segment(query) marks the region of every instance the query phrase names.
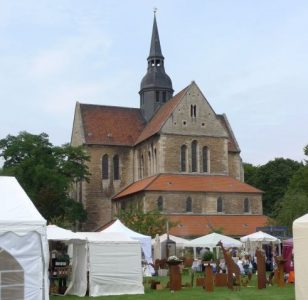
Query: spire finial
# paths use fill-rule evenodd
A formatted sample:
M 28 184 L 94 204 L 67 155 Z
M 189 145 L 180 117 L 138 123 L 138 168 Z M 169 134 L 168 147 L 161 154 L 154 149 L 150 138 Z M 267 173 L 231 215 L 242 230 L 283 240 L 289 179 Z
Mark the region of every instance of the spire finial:
M 158 9 L 156 8 L 158 7 L 154 7 L 153 10 L 155 16 L 156 14 Z

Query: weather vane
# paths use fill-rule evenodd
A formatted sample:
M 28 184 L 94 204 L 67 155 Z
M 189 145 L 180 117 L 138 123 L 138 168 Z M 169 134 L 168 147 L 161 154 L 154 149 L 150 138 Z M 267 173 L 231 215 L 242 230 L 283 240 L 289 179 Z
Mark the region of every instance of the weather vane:
M 155 7 L 154 6 L 153 11 L 155 15 L 158 9 L 157 8 L 157 7 Z

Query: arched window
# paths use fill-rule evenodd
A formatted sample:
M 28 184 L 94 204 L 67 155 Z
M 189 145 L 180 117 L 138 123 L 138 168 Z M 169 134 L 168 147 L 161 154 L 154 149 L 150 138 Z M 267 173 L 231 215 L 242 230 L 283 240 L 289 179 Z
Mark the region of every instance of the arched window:
M 154 154 L 153 161 L 154 173 L 158 172 L 157 171 L 157 152 L 155 147 L 154 149 Z
M 195 139 L 192 143 L 191 148 L 191 152 L 192 168 L 192 172 L 197 172 L 197 142 Z
M 192 201 L 191 197 L 188 197 L 186 200 L 186 212 L 192 212 Z
M 102 159 L 102 179 L 108 179 L 109 177 L 109 159 L 107 154 L 105 154 Z
M 203 157 L 202 156 L 203 162 L 203 172 L 208 172 L 208 147 L 204 146 L 206 147 L 203 147 L 202 155 Z
M 244 201 L 244 213 L 249 213 L 250 211 L 250 202 L 248 198 L 245 198 Z
M 181 148 L 181 172 L 186 172 L 186 159 L 187 147 L 186 145 L 182 145 Z
M 157 200 L 157 207 L 158 211 L 161 211 L 159 212 L 163 211 L 163 200 L 162 196 L 159 196 Z
M 151 157 L 151 153 L 152 152 L 148 151 L 148 174 L 149 176 L 152 172 L 152 165 L 151 162 L 152 164 Z
M 144 176 L 144 158 L 142 154 L 141 157 L 141 171 L 140 169 L 141 174 L 141 178 L 145 177 Z
M 119 156 L 117 155 L 116 154 L 113 158 L 113 170 L 114 180 L 119 180 L 120 177 L 119 172 Z
M 218 213 L 222 213 L 223 211 L 223 200 L 221 196 L 219 196 L 217 200 L 217 211 Z

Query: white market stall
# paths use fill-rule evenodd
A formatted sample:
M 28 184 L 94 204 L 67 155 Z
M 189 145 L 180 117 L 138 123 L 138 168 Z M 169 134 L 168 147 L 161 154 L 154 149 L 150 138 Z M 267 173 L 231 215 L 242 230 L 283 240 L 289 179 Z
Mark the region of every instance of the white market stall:
M 168 234 L 166 233 L 159 236 L 158 235 L 154 238 L 153 238 L 151 243 L 152 243 L 154 258 L 156 259 L 160 259 L 165 255 L 163 255 L 166 250 L 162 248 L 168 239 Z M 183 256 L 184 248 L 188 246 L 190 241 L 186 239 L 182 238 L 169 234 L 169 239 L 175 242 L 176 244 L 176 252 L 177 256 Z
M 69 230 L 64 229 L 59 227 L 55 225 L 47 225 L 47 237 L 49 241 L 60 241 L 72 247 L 72 259 L 71 266 L 72 270 L 69 284 L 65 292 L 65 295 L 76 295 L 81 297 L 85 296 L 87 288 L 87 239 Z
M 152 264 L 153 262 L 152 258 L 151 243 L 151 237 L 146 235 L 141 234 L 132 230 L 127 227 L 118 219 L 115 222 L 105 229 L 101 231 L 105 233 L 109 232 L 114 233 L 121 233 L 134 240 L 138 240 L 140 242 L 143 253 L 145 259 L 148 264 Z M 151 274 L 154 270 L 150 270 Z
M 233 238 L 220 234 L 216 233 L 212 233 L 207 235 L 194 239 L 190 241 L 189 242 L 187 246 L 195 248 L 194 249 L 194 254 L 196 258 L 196 253 L 195 249 L 198 247 L 204 247 L 202 248 L 208 247 L 212 252 L 214 247 L 215 248 L 216 248 L 218 243 L 221 241 L 224 247 L 228 248 L 233 247 L 239 248 L 242 247 L 242 242 Z
M 0 296 L 1 300 L 16 300 L 20 299 L 31 300 L 41 299 L 45 300 L 49 300 L 48 287 L 48 243 L 46 233 L 46 221 L 37 210 L 30 199 L 14 177 L 0 176 L 0 280 Z
M 308 237 L 308 213 L 293 221 L 293 246 L 294 260 L 295 282 L 295 290 L 296 300 L 306 300 L 308 293 L 308 283 L 307 279 L 308 269 L 308 257 L 307 253 Z
M 137 240 L 140 242 L 142 250 L 146 260 L 148 263 L 152 263 L 151 246 L 151 237 L 146 235 L 141 234 L 132 230 L 127 227 L 118 219 L 115 222 L 105 229 L 100 232 L 117 232 L 126 235 L 132 239 Z
M 144 294 L 141 260 L 141 251 L 140 242 L 132 239 L 121 233 L 109 232 L 77 232 L 78 235 L 87 239 L 88 245 L 88 259 L 89 281 L 89 296 L 119 295 L 126 294 Z
M 262 249 L 262 245 L 267 244 L 272 244 L 270 243 L 276 244 L 280 244 L 281 242 L 279 239 L 271 235 L 261 231 L 257 231 L 257 232 L 250 234 L 240 238 L 240 240 L 244 245 L 246 251 L 253 257 L 254 257 L 256 249 L 258 248 Z M 281 254 L 281 250 L 278 246 L 279 255 Z

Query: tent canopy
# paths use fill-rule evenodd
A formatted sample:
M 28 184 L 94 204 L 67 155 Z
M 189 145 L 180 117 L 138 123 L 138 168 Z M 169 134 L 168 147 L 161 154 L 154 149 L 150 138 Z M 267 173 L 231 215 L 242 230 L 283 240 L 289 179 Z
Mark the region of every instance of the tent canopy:
M 172 235 L 169 234 L 169 239 L 170 239 L 175 242 L 177 247 L 182 248 L 186 246 L 189 246 L 189 240 Z M 167 233 L 166 233 L 159 236 L 160 240 L 160 242 L 163 242 L 167 240 Z M 153 240 L 152 238 L 152 245 L 154 245 L 155 241 L 155 237 Z
M 118 219 L 115 222 L 105 229 L 100 232 L 109 233 L 114 233 L 116 232 L 124 234 L 131 238 L 140 242 L 145 258 L 148 263 L 152 263 L 151 241 L 151 237 L 146 235 L 141 234 L 132 230 L 127 227 Z
M 48 290 L 48 244 L 46 236 L 46 221 L 37 210 L 30 199 L 14 177 L 0 176 L 0 203 L 1 207 L 0 212 L 0 270 L 2 274 L 3 281 L 0 280 L 0 289 L 2 292 L 2 300 L 22 298 L 26 300 L 49 299 Z M 9 281 L 3 279 L 10 273 L 10 279 L 14 273 L 13 264 L 11 264 L 11 269 L 7 267 L 3 269 L 6 261 L 6 257 L 11 257 L 14 264 L 20 266 L 19 275 L 15 276 L 21 281 Z M 22 290 L 15 286 L 21 285 Z
M 124 242 L 137 244 L 141 244 L 137 241 L 120 232 L 77 232 L 76 234 L 78 238 L 85 239 L 90 242 L 108 242 L 113 243 Z
M 307 253 L 308 235 L 308 214 L 306 214 L 301 217 L 297 219 L 293 222 L 293 242 L 294 246 L 293 250 L 294 254 L 294 261 L 295 279 L 296 277 L 295 284 L 295 290 L 296 300 L 303 300 L 307 299 L 308 289 L 308 283 L 307 279 L 308 269 L 308 257 Z
M 36 208 L 25 192 L 14 177 L 0 176 L 1 205 L 0 214 L 0 232 L 4 232 L 10 230 L 14 230 L 14 232 L 18 234 L 22 234 L 34 230 L 39 230 L 46 225 L 46 221 L 41 215 Z
M 82 240 L 86 241 L 86 238 L 73 232 L 70 230 L 64 229 L 59 227 L 55 225 L 48 225 L 47 228 L 47 236 L 48 240 L 61 241 L 65 241 Z
M 280 240 L 277 238 L 271 235 L 261 231 L 259 231 L 254 233 L 253 233 L 240 238 L 241 242 L 245 243 L 248 242 L 257 242 L 268 243 L 272 242 L 276 243 L 280 243 Z
M 212 248 L 216 247 L 218 242 L 222 242 L 224 247 L 241 247 L 242 243 L 239 241 L 230 237 L 216 233 L 212 233 L 195 239 L 190 241 L 188 245 L 188 246 L 193 247 L 207 247 Z

